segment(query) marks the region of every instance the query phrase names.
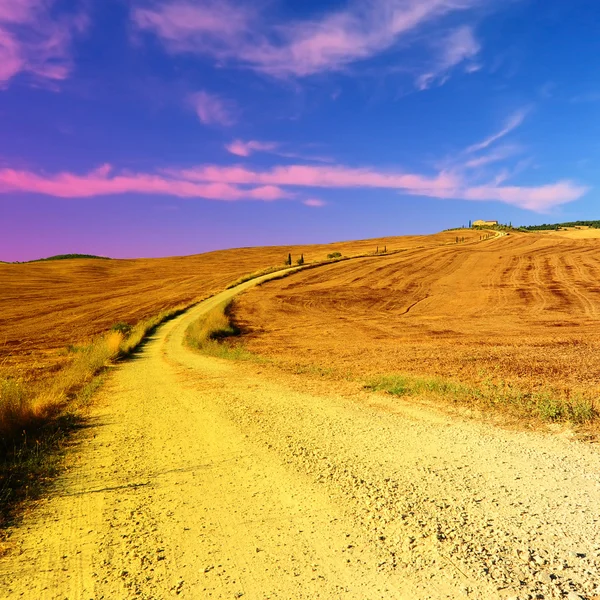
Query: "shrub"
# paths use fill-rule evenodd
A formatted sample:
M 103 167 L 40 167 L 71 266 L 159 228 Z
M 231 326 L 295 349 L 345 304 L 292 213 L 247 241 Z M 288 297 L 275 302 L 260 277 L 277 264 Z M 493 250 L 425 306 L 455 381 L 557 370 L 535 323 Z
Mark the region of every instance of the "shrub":
M 343 255 L 339 252 L 333 252 L 327 255 L 328 260 L 329 259 L 335 259 L 343 257 L 341 256 Z
M 132 329 L 132 327 L 129 323 L 125 322 L 120 322 L 113 324 L 110 330 L 116 332 L 120 333 L 124 336 L 125 336 L 129 335 Z

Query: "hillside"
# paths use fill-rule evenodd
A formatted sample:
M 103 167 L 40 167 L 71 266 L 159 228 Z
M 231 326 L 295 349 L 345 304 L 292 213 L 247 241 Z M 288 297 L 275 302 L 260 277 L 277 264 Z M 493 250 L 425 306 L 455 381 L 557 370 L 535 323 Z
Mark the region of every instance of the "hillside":
M 557 398 L 587 397 L 592 401 L 599 396 L 600 348 L 600 239 L 574 239 L 556 234 L 513 234 L 500 238 L 470 244 L 412 250 L 384 258 L 367 258 L 306 272 L 264 286 L 241 297 L 236 304 L 235 319 L 245 332 L 244 343 L 247 349 L 297 369 L 316 368 L 364 378 L 395 373 L 438 377 L 474 387 L 473 395 L 489 393 L 500 398 L 507 392 L 517 399 L 520 393 L 548 391 L 548 403 Z
M 324 260 L 328 253 L 337 252 L 347 255 L 374 252 L 378 246 L 390 250 L 454 243 L 456 234 L 449 232 L 428 236 L 407 236 L 307 246 L 287 246 L 232 249 L 191 256 L 154 259 L 111 260 L 87 258 L 0 265 L 0 288 L 3 292 L 0 298 L 0 376 L 18 374 L 27 378 L 37 378 L 50 372 L 69 359 L 65 347 L 87 341 L 91 337 L 106 331 L 116 322 L 134 323 L 157 313 L 162 309 L 193 302 L 214 294 L 244 275 L 269 267 L 283 264 L 290 252 L 294 261 L 303 253 L 306 261 Z

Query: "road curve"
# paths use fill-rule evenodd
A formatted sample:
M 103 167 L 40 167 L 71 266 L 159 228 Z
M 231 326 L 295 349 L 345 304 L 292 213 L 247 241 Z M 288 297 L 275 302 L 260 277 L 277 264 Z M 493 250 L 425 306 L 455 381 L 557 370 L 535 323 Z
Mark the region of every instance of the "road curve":
M 591 598 L 600 593 L 600 476 L 600 458 L 595 448 L 556 436 L 501 430 L 488 425 L 466 421 L 388 397 L 364 393 L 350 383 L 287 375 L 261 363 L 234 363 L 201 356 L 181 345 L 187 325 L 214 306 L 261 281 L 254 280 L 202 303 L 161 327 L 135 358 L 115 368 L 97 398 L 89 425 L 69 455 L 69 468 L 46 499 L 11 532 L 6 555 L 0 563 L 0 597 L 41 599 L 216 598 L 282 599 L 569 598 Z

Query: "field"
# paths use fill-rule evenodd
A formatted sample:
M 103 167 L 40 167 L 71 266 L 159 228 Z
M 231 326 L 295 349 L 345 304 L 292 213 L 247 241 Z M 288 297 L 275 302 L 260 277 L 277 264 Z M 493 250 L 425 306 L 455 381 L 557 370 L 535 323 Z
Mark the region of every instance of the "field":
M 399 237 L 300 247 L 267 247 L 227 250 L 192 256 L 157 259 L 111 260 L 80 259 L 0 265 L 0 376 L 18 376 L 29 380 L 43 378 L 68 362 L 71 356 L 66 348 L 89 342 L 92 337 L 105 332 L 117 322 L 135 323 L 170 307 L 185 305 L 214 294 L 244 275 L 273 266 L 282 266 L 289 252 L 294 261 L 303 253 L 306 262 L 326 259 L 327 254 L 337 252 L 347 256 L 375 251 L 377 247 L 390 251 L 405 248 L 451 243 L 455 242 L 455 233 L 449 232 L 430 236 Z
M 516 234 L 469 244 L 414 249 L 384 258 L 366 258 L 304 272 L 248 292 L 235 303 L 234 318 L 245 332 L 244 347 L 294 368 L 316 368 L 366 380 L 385 374 L 400 374 L 456 382 L 476 389 L 528 399 L 532 394 L 549 393 L 548 402 L 587 398 L 588 407 L 600 397 L 600 239 L 592 239 L 588 231 L 544 234 Z

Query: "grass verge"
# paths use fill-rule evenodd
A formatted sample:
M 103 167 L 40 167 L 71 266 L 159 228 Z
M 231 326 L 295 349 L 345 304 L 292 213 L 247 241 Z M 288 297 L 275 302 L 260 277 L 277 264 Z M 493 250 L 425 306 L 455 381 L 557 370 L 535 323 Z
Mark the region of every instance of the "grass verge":
M 37 497 L 47 484 L 55 475 L 61 463 L 61 451 L 68 442 L 71 433 L 84 423 L 83 410 L 102 383 L 101 373 L 111 362 L 130 356 L 157 326 L 183 312 L 189 306 L 179 306 L 161 312 L 132 326 L 120 322 L 117 328 L 83 346 L 69 346 L 71 360 L 65 367 L 53 374 L 52 378 L 41 382 L 29 382 L 13 378 L 0 378 L 0 528 L 10 523 L 20 502 Z
M 506 411 L 518 417 L 534 418 L 547 422 L 563 422 L 575 425 L 590 425 L 600 417 L 600 408 L 594 400 L 578 395 L 568 398 L 564 398 L 550 390 L 526 392 L 504 382 L 496 383 L 489 380 L 478 386 L 468 385 L 437 377 L 423 377 L 408 375 L 385 375 L 372 378 L 366 383 L 365 388 L 372 391 L 383 391 L 397 396 L 420 397 L 448 400 L 454 403 L 484 410 Z
M 230 339 L 239 335 L 240 331 L 230 318 L 233 305 L 233 299 L 219 305 L 189 325 L 185 333 L 185 343 L 190 347 L 203 353 L 214 357 L 238 360 L 256 360 L 257 356 L 247 351 L 241 346 L 232 344 Z
M 226 289 L 231 289 L 241 284 L 256 278 L 273 273 L 280 271 L 284 272 L 294 267 L 286 266 L 272 266 L 267 268 L 247 274 L 238 279 L 227 286 Z

